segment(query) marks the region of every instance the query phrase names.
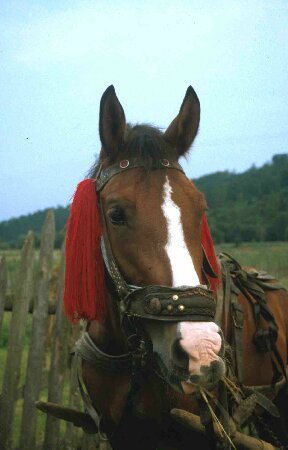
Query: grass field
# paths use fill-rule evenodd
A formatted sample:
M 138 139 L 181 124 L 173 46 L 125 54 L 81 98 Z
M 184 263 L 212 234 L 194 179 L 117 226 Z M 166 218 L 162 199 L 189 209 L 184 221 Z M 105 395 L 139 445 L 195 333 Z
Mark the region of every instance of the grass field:
M 288 280 L 288 242 L 264 242 L 262 243 L 257 242 L 245 243 L 238 245 L 226 243 L 215 245 L 217 254 L 221 252 L 227 252 L 236 259 L 243 265 L 253 265 L 259 269 L 267 271 L 278 278 L 283 282 L 284 279 Z M 9 276 L 12 283 L 16 281 L 15 280 L 20 254 L 20 250 L 8 250 L 6 251 L 0 251 L 0 256 L 5 255 L 7 261 Z M 54 255 L 55 264 L 59 263 L 60 251 L 55 250 Z M 37 251 L 36 253 L 36 260 L 37 258 Z
M 241 265 L 252 266 L 258 269 L 264 270 L 274 276 L 288 288 L 288 242 L 274 242 L 270 243 L 268 242 L 260 243 L 255 242 L 251 243 L 245 243 L 238 246 L 234 244 L 220 244 L 216 246 L 216 253 L 224 252 L 228 253 L 236 259 Z

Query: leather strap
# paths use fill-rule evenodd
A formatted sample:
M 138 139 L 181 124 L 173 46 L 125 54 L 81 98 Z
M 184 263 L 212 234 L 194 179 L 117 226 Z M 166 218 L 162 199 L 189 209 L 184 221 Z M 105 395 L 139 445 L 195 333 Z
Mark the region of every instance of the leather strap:
M 203 287 L 180 287 L 174 288 L 166 286 L 159 286 L 147 286 L 142 288 L 138 288 L 128 294 L 122 302 L 121 310 L 129 316 L 130 315 L 147 319 L 162 321 L 213 321 L 215 315 L 216 303 L 211 291 Z
M 222 281 L 222 285 L 218 295 L 217 304 L 222 304 L 222 308 L 219 307 L 217 314 L 218 325 L 221 327 L 221 317 L 224 312 L 224 320 L 223 329 L 224 335 L 227 340 L 229 320 L 231 316 L 232 319 L 232 336 L 234 343 L 234 347 L 235 367 L 237 375 L 237 380 L 241 385 L 243 381 L 243 331 L 244 319 L 243 310 L 238 300 L 239 289 L 235 285 L 231 275 L 230 268 L 227 260 L 220 255 Z
M 97 186 L 96 188 L 97 192 L 100 192 L 111 178 L 116 175 L 123 172 L 136 168 L 146 168 L 147 170 L 162 169 L 174 169 L 184 172 L 181 166 L 177 161 L 173 161 L 165 159 L 162 159 L 155 163 L 151 164 L 147 164 L 147 160 L 143 158 L 132 158 L 128 160 L 123 160 L 112 165 L 106 168 L 100 167 L 97 176 Z
M 236 260 L 226 253 L 221 253 L 219 256 L 221 264 L 222 280 L 225 286 L 224 300 L 225 310 L 225 317 L 227 318 L 230 302 L 231 304 L 230 313 L 233 320 L 233 332 L 235 344 L 235 354 L 237 373 L 239 381 L 242 381 L 243 342 L 242 335 L 243 321 L 244 319 L 242 309 L 238 301 L 238 295 L 240 290 L 253 308 L 256 330 L 253 341 L 259 351 L 270 353 L 273 372 L 272 386 L 277 382 L 282 374 L 287 381 L 285 367 L 278 350 L 276 344 L 278 333 L 278 327 L 274 317 L 267 303 L 265 291 L 282 289 L 286 289 L 278 283 L 269 283 L 275 278 L 264 272 L 258 272 L 254 269 L 249 271 L 244 270 Z M 268 323 L 268 328 L 262 328 L 260 325 L 260 316 Z
M 129 289 L 127 284 L 120 271 L 114 257 L 107 232 L 107 225 L 101 197 L 99 195 L 99 204 L 102 220 L 102 228 L 101 249 L 104 262 L 106 269 L 110 276 L 110 277 L 114 284 L 117 293 L 120 299 L 125 297 L 129 293 Z
M 98 348 L 91 338 L 88 332 L 85 332 L 81 337 L 75 344 L 75 353 L 89 363 L 94 366 L 99 367 L 104 370 L 114 372 L 121 372 L 126 371 L 131 372 L 132 368 L 132 362 L 133 358 L 132 353 L 126 353 L 119 355 L 113 355 L 107 354 Z

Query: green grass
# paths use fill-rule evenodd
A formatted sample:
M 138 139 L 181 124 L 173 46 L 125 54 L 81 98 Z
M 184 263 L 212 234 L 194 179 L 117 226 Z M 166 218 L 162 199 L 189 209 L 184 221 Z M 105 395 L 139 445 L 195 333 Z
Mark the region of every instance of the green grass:
M 223 252 L 227 252 L 237 260 L 238 260 L 241 265 L 250 266 L 263 270 L 274 276 L 288 288 L 288 242 L 259 243 L 254 242 L 252 243 L 244 243 L 240 245 L 230 244 L 220 244 L 216 246 L 217 253 Z

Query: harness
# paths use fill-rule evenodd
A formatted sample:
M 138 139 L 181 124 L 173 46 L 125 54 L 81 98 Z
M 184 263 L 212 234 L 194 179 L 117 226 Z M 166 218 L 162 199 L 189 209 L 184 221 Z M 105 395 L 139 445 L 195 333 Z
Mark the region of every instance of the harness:
M 243 311 L 237 299 L 239 292 L 243 293 L 252 306 L 257 329 L 254 338 L 254 343 L 260 351 L 270 351 L 274 374 L 272 382 L 273 387 L 279 379 L 279 372 L 286 375 L 285 368 L 276 347 L 277 333 L 277 324 L 267 305 L 265 297 L 265 290 L 275 290 L 283 286 L 268 283 L 273 278 L 266 274 L 253 272 L 249 273 L 243 270 L 237 262 L 227 255 L 220 255 L 222 283 L 223 288 L 216 308 L 215 298 L 207 285 L 200 285 L 196 287 L 184 286 L 174 288 L 166 286 L 150 286 L 140 287 L 127 284 L 116 263 L 110 243 L 107 231 L 107 226 L 102 202 L 100 194 L 104 187 L 111 178 L 120 173 L 135 168 L 143 168 L 147 170 L 163 169 L 184 171 L 177 161 L 160 160 L 147 168 L 147 161 L 131 159 L 122 161 L 107 168 L 100 167 L 96 176 L 96 185 L 99 207 L 101 212 L 103 231 L 101 242 L 101 248 L 105 267 L 117 295 L 121 322 L 127 336 L 127 353 L 115 356 L 107 354 L 100 350 L 86 331 L 75 345 L 76 369 L 80 392 L 87 410 L 101 431 L 101 419 L 93 407 L 90 399 L 85 390 L 81 375 L 81 363 L 82 359 L 109 372 L 125 372 L 131 374 L 131 387 L 127 403 L 128 407 L 137 388 L 138 376 L 151 362 L 152 349 L 149 341 L 138 329 L 139 319 L 147 319 L 168 322 L 191 321 L 215 321 L 219 323 L 223 313 L 225 318 L 223 322 L 227 325 L 231 314 L 233 325 L 233 334 L 235 346 L 235 362 L 238 381 L 242 384 L 243 376 L 242 359 L 243 355 L 242 332 L 244 320 Z M 203 274 L 216 277 L 203 250 L 204 254 Z M 254 402 L 273 412 L 273 406 L 260 395 Z M 203 407 L 202 414 L 206 429 L 211 431 L 211 417 Z M 261 329 L 259 322 L 261 316 L 268 322 L 268 329 Z M 227 410 L 227 392 L 222 387 L 224 402 Z
M 273 377 L 271 381 L 271 389 L 273 390 L 276 384 L 281 378 L 287 381 L 286 370 L 276 345 L 278 334 L 278 326 L 266 300 L 266 292 L 286 289 L 280 284 L 275 282 L 275 278 L 263 271 L 259 272 L 253 269 L 248 270 L 244 270 L 236 260 L 226 253 L 221 253 L 219 257 L 221 269 L 222 286 L 218 293 L 217 309 L 215 320 L 219 325 L 224 317 L 223 333 L 227 338 L 229 321 L 232 317 L 232 336 L 234 352 L 234 365 L 239 383 L 243 384 L 243 339 L 242 335 L 244 323 L 244 317 L 243 308 L 238 300 L 238 296 L 241 292 L 250 304 L 252 309 L 256 327 L 256 331 L 253 338 L 253 342 L 259 352 L 270 354 L 273 373 Z M 260 319 L 264 319 L 265 327 L 261 325 Z

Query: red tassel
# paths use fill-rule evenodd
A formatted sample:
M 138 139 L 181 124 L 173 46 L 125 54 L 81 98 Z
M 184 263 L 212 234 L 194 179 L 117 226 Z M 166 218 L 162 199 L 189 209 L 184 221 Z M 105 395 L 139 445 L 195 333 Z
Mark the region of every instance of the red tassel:
M 211 234 L 209 228 L 206 216 L 207 215 L 203 214 L 201 228 L 201 234 L 202 244 L 211 267 L 217 277 L 217 278 L 210 277 L 207 273 L 206 276 L 210 282 L 211 290 L 213 291 L 217 291 L 220 282 L 219 277 L 219 268 L 215 251 Z
M 65 253 L 66 259 L 65 277 L 64 300 L 65 313 L 72 322 L 76 322 L 80 319 L 104 321 L 107 313 L 107 304 L 104 273 L 104 265 L 100 247 L 101 229 L 101 222 L 97 202 L 95 180 L 91 179 L 86 179 L 78 184 L 73 200 L 67 226 L 67 232 Z

